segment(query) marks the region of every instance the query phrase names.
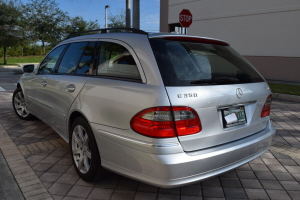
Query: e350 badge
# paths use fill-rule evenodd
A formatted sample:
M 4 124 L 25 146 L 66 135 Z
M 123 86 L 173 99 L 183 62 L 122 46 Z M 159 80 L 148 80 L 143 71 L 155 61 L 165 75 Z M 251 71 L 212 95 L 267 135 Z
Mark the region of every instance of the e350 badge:
M 188 93 L 186 94 L 179 94 L 177 95 L 179 99 L 180 98 L 186 98 L 193 97 L 197 97 L 197 93 Z

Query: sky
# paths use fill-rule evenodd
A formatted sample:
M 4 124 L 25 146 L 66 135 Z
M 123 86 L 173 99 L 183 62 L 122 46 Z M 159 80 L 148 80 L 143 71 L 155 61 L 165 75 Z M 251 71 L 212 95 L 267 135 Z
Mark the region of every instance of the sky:
M 101 28 L 105 28 L 105 6 L 110 4 L 110 8 L 108 8 L 108 15 L 115 15 L 123 9 L 125 13 L 126 4 L 126 0 L 54 0 L 59 4 L 59 8 L 63 11 L 68 12 L 70 17 L 80 16 L 84 19 L 88 21 L 94 21 L 98 20 Z M 160 0 L 140 0 L 140 29 L 149 32 L 159 32 L 159 18 Z M 23 3 L 27 3 L 29 0 L 22 0 Z M 131 0 L 131 5 L 133 1 Z M 132 11 L 132 5 L 131 9 Z

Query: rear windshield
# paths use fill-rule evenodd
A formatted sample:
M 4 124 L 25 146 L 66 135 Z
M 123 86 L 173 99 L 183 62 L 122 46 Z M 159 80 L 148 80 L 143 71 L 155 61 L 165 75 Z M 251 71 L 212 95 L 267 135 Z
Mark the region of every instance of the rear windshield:
M 228 46 L 209 44 L 198 43 L 182 41 L 177 41 L 164 39 L 152 38 L 150 41 L 157 63 L 163 79 L 165 86 L 183 86 L 212 85 L 235 84 L 263 82 L 264 80 L 257 72 L 245 59 L 230 47 Z

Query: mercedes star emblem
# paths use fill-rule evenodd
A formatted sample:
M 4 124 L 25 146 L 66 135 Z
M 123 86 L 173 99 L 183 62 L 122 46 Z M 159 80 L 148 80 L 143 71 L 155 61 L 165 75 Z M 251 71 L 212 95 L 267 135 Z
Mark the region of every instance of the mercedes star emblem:
M 241 88 L 237 88 L 236 90 L 236 94 L 239 99 L 242 97 L 243 93 L 242 89 Z

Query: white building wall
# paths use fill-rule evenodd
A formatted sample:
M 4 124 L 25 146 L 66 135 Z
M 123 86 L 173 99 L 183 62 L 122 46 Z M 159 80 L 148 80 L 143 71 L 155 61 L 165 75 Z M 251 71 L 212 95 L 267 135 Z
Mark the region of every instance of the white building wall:
M 299 59 L 299 66 L 292 66 L 291 70 L 295 70 L 300 73 L 300 0 L 169 0 L 168 24 L 179 23 L 179 14 L 182 9 L 189 9 L 193 16 L 193 22 L 188 30 L 188 34 L 216 38 L 221 39 L 226 41 L 248 59 L 256 64 L 258 68 L 265 67 L 263 65 L 268 64 L 267 68 L 261 69 L 264 73 L 271 69 L 274 63 L 274 68 L 280 69 L 280 66 L 275 66 L 276 64 L 272 57 L 276 57 L 276 61 L 278 64 L 278 58 L 293 58 L 293 64 L 295 64 L 295 60 Z M 266 75 L 270 79 L 287 80 L 286 76 L 293 76 L 289 81 L 300 81 L 300 78 L 289 73 L 285 74 L 283 79 L 280 75 L 283 73 L 278 71 L 278 75 L 273 76 Z M 267 58 L 262 62 L 257 60 L 258 56 L 260 61 L 262 57 Z

